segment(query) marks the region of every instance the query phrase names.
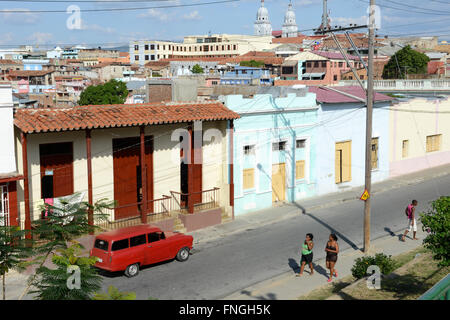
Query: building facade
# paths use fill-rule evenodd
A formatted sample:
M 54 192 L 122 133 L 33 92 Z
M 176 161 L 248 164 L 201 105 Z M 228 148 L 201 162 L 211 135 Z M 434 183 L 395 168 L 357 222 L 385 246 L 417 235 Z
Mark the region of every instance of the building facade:
M 441 165 L 450 163 L 450 128 L 448 124 L 450 123 L 450 101 L 449 96 L 431 97 L 427 98 L 423 96 L 421 97 L 414 97 L 398 98 L 396 103 L 391 107 L 390 114 L 390 129 L 391 133 L 390 150 L 390 175 L 393 177 L 418 171 Z
M 360 87 L 340 87 L 309 87 L 310 91 L 316 93 L 320 108 L 318 114 L 319 125 L 317 131 L 320 142 L 317 146 L 317 194 L 320 195 L 348 190 L 355 187 L 363 186 L 365 182 L 365 126 L 366 112 L 364 107 L 365 103 L 365 94 Z M 389 178 L 389 148 L 390 142 L 389 119 L 389 110 L 392 98 L 377 93 L 373 111 L 372 156 L 372 182 L 375 183 Z
M 167 230 L 173 230 L 178 221 L 188 231 L 211 224 L 220 223 L 223 217 L 232 217 L 232 203 L 230 196 L 229 166 L 224 155 L 229 154 L 228 122 L 240 117 L 217 102 L 213 103 L 179 104 L 147 104 L 74 107 L 70 109 L 41 109 L 37 110 L 19 109 L 15 115 L 16 152 L 26 178 L 19 188 L 20 220 L 23 227 L 29 228 L 32 221 L 42 217 L 41 205 L 49 200 L 70 196 L 79 193 L 86 202 L 93 203 L 103 198 L 117 201 L 117 206 L 109 212 L 108 228 L 120 227 L 125 223 L 156 222 Z M 44 121 L 36 121 L 37 117 Z
M 314 195 L 317 191 L 315 182 L 316 178 L 315 166 L 317 162 L 316 155 L 317 137 L 315 133 L 315 126 L 317 122 L 318 108 L 316 103 L 315 94 L 306 92 L 306 89 L 293 90 L 284 97 L 280 96 L 281 88 L 274 88 L 274 94 L 257 94 L 252 98 L 245 98 L 241 95 L 229 95 L 224 97 L 226 106 L 242 117 L 234 122 L 234 149 L 233 153 L 234 165 L 234 206 L 236 215 L 271 207 L 276 203 L 290 202 Z

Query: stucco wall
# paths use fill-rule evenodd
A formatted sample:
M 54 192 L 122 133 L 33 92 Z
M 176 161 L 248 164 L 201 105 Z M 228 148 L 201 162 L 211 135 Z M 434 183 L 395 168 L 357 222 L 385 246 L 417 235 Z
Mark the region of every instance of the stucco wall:
M 75 192 L 86 191 L 84 200 L 87 201 L 87 169 L 85 131 L 80 131 L 69 132 L 28 134 L 28 167 L 30 180 L 29 184 L 30 190 L 30 208 L 35 208 L 33 217 L 38 218 L 40 213 L 37 207 L 41 202 L 41 192 L 39 144 L 63 142 L 73 142 L 74 158 L 73 168 Z M 146 126 L 145 135 L 152 135 L 154 139 L 153 165 L 154 169 L 154 199 L 160 198 L 164 195 L 170 196 L 170 191 L 180 191 L 180 168 L 179 159 L 180 153 L 178 135 L 171 136 L 176 129 L 187 128 L 187 123 L 182 124 L 153 126 Z M 92 154 L 93 192 L 94 202 L 103 198 L 114 199 L 114 173 L 112 149 L 112 140 L 118 138 L 139 137 L 139 127 L 129 128 L 99 129 L 92 131 Z M 219 187 L 225 192 L 221 198 L 221 204 L 229 204 L 228 191 L 228 171 L 224 154 L 228 144 L 226 133 L 226 121 L 218 121 L 216 122 L 204 123 L 204 130 L 210 128 L 219 128 L 219 133 L 225 137 L 221 140 L 205 141 L 203 152 L 204 165 L 203 170 L 203 190 Z M 22 172 L 22 148 L 20 142 L 20 131 L 15 129 L 16 137 L 18 161 L 20 172 Z M 18 195 L 22 214 L 21 218 L 24 222 L 23 181 L 20 181 Z
M 317 185 L 318 195 L 346 190 L 352 187 L 363 186 L 365 179 L 365 129 L 366 113 L 365 108 L 361 108 L 360 104 L 334 104 L 332 105 L 321 105 L 319 113 L 318 139 L 317 150 L 318 174 Z M 378 162 L 378 169 L 372 170 L 372 182 L 377 182 L 389 178 L 389 102 L 375 105 L 373 113 L 373 138 L 379 137 Z M 351 181 L 338 184 L 335 181 L 335 143 L 340 142 L 347 141 L 352 140 L 351 149 Z
M 400 102 L 392 107 L 392 111 L 390 111 L 390 129 L 391 133 L 390 150 L 390 176 L 396 176 L 426 169 L 432 167 L 445 164 L 450 163 L 450 100 L 448 97 L 444 99 L 437 99 L 434 97 L 429 99 L 421 98 L 415 98 Z M 441 150 L 434 152 L 426 153 L 426 136 L 442 133 Z M 403 158 L 402 153 L 402 148 L 403 140 L 409 140 L 409 153 L 407 157 Z
M 315 100 L 315 94 L 309 93 L 304 97 L 298 97 L 294 94 L 289 94 L 288 97 L 275 99 L 270 95 L 256 95 L 251 99 L 245 99 L 238 95 L 226 96 L 226 106 L 240 114 L 242 118 L 235 121 L 234 152 L 235 215 L 272 207 L 272 164 L 285 163 L 286 172 L 285 195 L 285 201 L 291 201 L 315 195 L 315 156 L 316 138 L 314 132 L 317 119 L 317 112 Z M 254 168 L 255 176 L 255 188 L 246 190 L 243 189 L 243 170 Z M 295 160 L 305 160 L 306 164 L 305 173 L 305 179 L 295 180 Z M 272 143 L 285 140 L 287 143 L 285 151 L 272 151 Z M 306 139 L 306 150 L 299 150 L 295 148 L 295 139 Z M 244 145 L 255 145 L 255 155 L 244 155 Z M 276 112 L 280 107 L 289 111 L 280 113 Z M 250 114 L 244 112 L 255 112 Z
M 13 116 L 13 111 L 12 90 L 9 85 L 0 85 L 0 151 L 0 173 L 10 173 L 16 171 L 15 155 L 14 148 L 14 139 Z

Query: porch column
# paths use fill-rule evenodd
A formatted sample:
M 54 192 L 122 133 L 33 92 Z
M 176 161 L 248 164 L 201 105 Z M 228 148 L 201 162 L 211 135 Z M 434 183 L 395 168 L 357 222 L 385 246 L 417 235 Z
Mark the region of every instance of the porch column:
M 31 230 L 31 219 L 30 212 L 29 189 L 29 179 L 28 172 L 27 149 L 27 134 L 22 131 L 21 133 L 22 155 L 22 160 L 24 179 L 24 193 L 25 215 L 25 230 Z M 31 239 L 32 237 L 31 233 L 27 231 L 26 239 Z
M 234 221 L 234 170 L 233 166 L 234 160 L 234 141 L 233 137 L 234 131 L 234 125 L 233 120 L 230 120 L 229 125 L 229 133 L 230 137 L 229 150 L 229 157 L 230 155 L 229 162 L 229 195 L 230 199 L 229 203 L 232 208 L 232 218 Z
M 140 153 L 141 175 L 141 184 L 142 192 L 141 219 L 142 223 L 146 224 L 147 222 L 147 179 L 146 172 L 145 149 L 145 126 L 140 126 Z
M 93 200 L 92 179 L 92 166 L 91 145 L 91 129 L 86 129 L 86 143 L 87 165 L 88 187 L 88 201 L 91 206 L 93 206 Z M 88 224 L 92 226 L 94 223 L 93 211 L 91 207 L 88 212 Z M 93 232 L 90 233 L 93 234 Z
M 190 214 L 194 213 L 194 201 L 193 193 L 192 193 L 194 189 L 193 179 L 194 171 L 194 156 L 195 154 L 193 144 L 193 123 L 191 123 L 188 128 L 189 136 L 188 149 L 190 154 L 190 158 L 188 158 L 188 211 Z

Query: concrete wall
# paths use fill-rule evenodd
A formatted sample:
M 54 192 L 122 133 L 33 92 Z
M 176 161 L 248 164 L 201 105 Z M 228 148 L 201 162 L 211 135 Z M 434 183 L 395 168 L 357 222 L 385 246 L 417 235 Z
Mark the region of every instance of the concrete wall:
M 435 97 L 429 98 L 414 98 L 401 101 L 393 106 L 390 112 L 390 129 L 391 133 L 390 148 L 390 176 L 397 176 L 417 171 L 444 164 L 450 163 L 450 100 L 448 96 L 445 98 L 439 99 Z M 441 147 L 440 151 L 426 153 L 426 137 L 434 134 L 442 134 Z M 409 140 L 409 153 L 407 157 L 403 158 L 402 153 L 402 145 L 404 140 Z
M 270 94 L 256 95 L 250 99 L 245 99 L 241 96 L 235 95 L 225 96 L 225 103 L 228 108 L 239 113 L 242 117 L 235 121 L 234 146 L 234 164 L 235 216 L 256 210 L 272 207 L 272 164 L 285 163 L 286 173 L 285 197 L 286 201 L 293 201 L 314 195 L 317 191 L 315 186 L 316 138 L 314 125 L 317 121 L 317 106 L 315 100 L 315 94 L 309 93 L 302 97 L 298 97 L 291 92 L 287 97 L 275 98 Z M 255 189 L 243 190 L 243 170 L 253 168 L 255 173 Z M 306 165 L 305 172 L 305 179 L 296 180 L 295 175 L 295 160 L 305 160 Z M 272 151 L 272 143 L 280 141 L 287 141 L 286 151 Z M 244 155 L 244 145 L 255 145 L 255 155 Z M 295 143 L 296 139 L 306 139 L 306 145 L 305 149 L 295 149 Z M 280 109 L 286 110 L 280 113 Z
M 344 104 L 322 105 L 319 112 L 319 124 L 317 133 L 320 141 L 317 146 L 317 155 L 318 169 L 317 190 L 319 195 L 346 190 L 350 188 L 364 185 L 365 159 L 365 123 L 366 113 L 364 108 L 359 104 Z M 373 138 L 379 137 L 378 162 L 378 169 L 372 170 L 372 181 L 373 183 L 387 179 L 389 176 L 389 145 L 390 141 L 389 130 L 389 103 L 377 103 L 374 109 L 373 116 Z M 336 184 L 335 179 L 335 144 L 338 142 L 348 141 L 352 140 L 351 153 L 351 181 Z
M 12 89 L 10 85 L 0 84 L 0 151 L 0 173 L 10 173 L 16 171 L 15 153 L 14 146 L 13 102 L 12 97 Z

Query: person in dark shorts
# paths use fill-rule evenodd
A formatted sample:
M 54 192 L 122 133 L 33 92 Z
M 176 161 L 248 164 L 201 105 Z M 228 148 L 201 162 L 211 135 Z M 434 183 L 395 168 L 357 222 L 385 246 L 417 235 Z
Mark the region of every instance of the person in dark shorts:
M 302 244 L 302 248 L 301 265 L 300 273 L 295 276 L 302 276 L 304 269 L 306 264 L 308 264 L 310 268 L 310 275 L 314 275 L 313 263 L 312 265 L 313 255 L 312 249 L 314 246 L 313 239 L 313 235 L 309 232 L 306 236 L 305 242 Z
M 331 282 L 332 280 L 333 274 L 336 278 L 337 276 L 337 270 L 334 269 L 337 259 L 339 250 L 339 246 L 337 242 L 338 238 L 335 234 L 330 234 L 325 250 L 326 252 L 326 266 L 330 271 L 330 276 L 327 282 Z

